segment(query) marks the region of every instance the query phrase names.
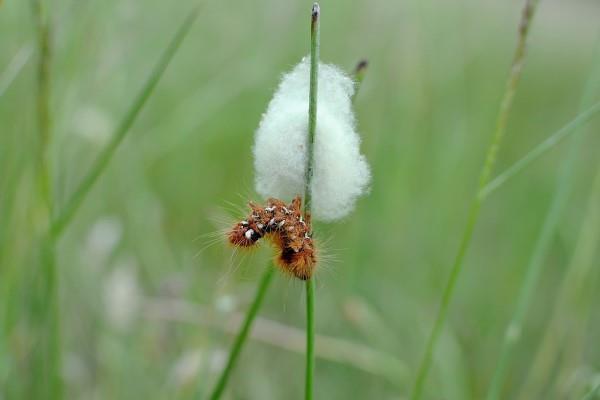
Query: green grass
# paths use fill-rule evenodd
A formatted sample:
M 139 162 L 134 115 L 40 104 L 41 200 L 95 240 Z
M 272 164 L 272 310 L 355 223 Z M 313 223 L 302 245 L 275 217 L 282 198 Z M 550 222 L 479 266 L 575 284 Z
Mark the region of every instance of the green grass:
M 229 202 L 242 207 L 253 194 L 252 135 L 281 75 L 307 54 L 306 5 L 267 1 L 206 3 L 185 41 L 61 236 L 56 248 L 61 304 L 60 323 L 65 398 L 158 398 L 191 399 L 209 395 L 223 368 L 240 317 L 249 307 L 272 249 L 236 256 L 224 245 L 207 246 L 199 237 L 223 229 Z M 406 398 L 411 389 L 449 272 L 448 261 L 455 256 L 497 111 L 515 42 L 520 3 L 506 2 L 361 1 L 354 3 L 333 0 L 320 3 L 328 18 L 322 27 L 321 59 L 352 70 L 358 56 L 369 59 L 369 70 L 355 103 L 363 150 L 373 167 L 373 186 L 352 216 L 338 224 L 317 224 L 315 229 L 334 259 L 317 274 L 315 399 Z M 53 43 L 51 77 L 52 137 L 48 147 L 52 165 L 55 206 L 62 211 L 111 139 L 159 57 L 195 2 L 123 1 L 88 2 L 52 1 Z M 500 345 L 554 191 L 559 166 L 564 159 L 573 130 L 492 191 L 485 201 L 423 391 L 423 399 L 482 399 L 486 395 L 501 349 Z M 0 90 L 0 397 L 26 399 L 40 383 L 38 372 L 30 369 L 37 330 L 30 313 L 37 291 L 42 215 L 37 187 L 36 36 L 29 2 L 4 1 L 0 10 L 0 82 L 12 81 Z M 543 385 L 543 398 L 560 399 L 565 390 L 582 397 L 592 389 L 600 363 L 600 351 L 593 341 L 600 331 L 598 280 L 589 278 L 575 305 L 554 307 L 559 292 L 577 293 L 578 280 L 563 278 L 572 264 L 596 266 L 599 258 L 587 212 L 597 168 L 600 120 L 596 115 L 585 118 L 586 132 L 570 179 L 571 191 L 555 229 L 503 387 L 504 397 L 520 398 L 549 325 L 560 334 L 569 328 L 568 340 L 559 340 L 561 362 Z M 500 175 L 570 121 L 582 121 L 578 113 L 581 92 L 591 68 L 598 8 L 593 1 L 541 2 L 529 43 L 529 54 L 495 170 Z M 301 398 L 304 388 L 305 285 L 276 276 L 260 310 L 259 338 L 252 335 L 230 377 L 227 397 L 250 399 Z M 181 300 L 193 306 L 188 317 L 198 323 L 152 318 L 157 299 Z M 23 49 L 34 49 L 17 74 L 8 69 Z M 263 321 L 273 321 L 292 330 L 279 331 Z M 395 383 L 387 370 L 398 371 Z M 335 346 L 352 342 L 351 350 Z
M 32 397 L 46 397 L 50 399 L 59 399 L 63 396 L 60 370 L 62 363 L 62 340 L 60 326 L 60 297 L 58 275 L 58 266 L 56 260 L 56 240 L 50 235 L 43 235 L 38 243 L 40 271 L 38 271 L 33 288 L 33 306 L 31 310 L 31 320 L 34 334 L 31 367 L 33 374 L 39 378 L 39 382 L 31 388 Z M 53 177 L 49 146 L 52 140 L 52 120 L 51 116 L 52 94 L 51 75 L 53 26 L 47 3 L 42 0 L 31 1 L 33 21 L 36 26 L 36 111 L 37 142 L 35 167 L 37 178 L 37 187 L 36 196 L 39 200 L 40 216 L 40 231 L 47 231 L 56 213 L 53 190 Z
M 226 365 L 221 374 L 217 383 L 210 396 L 211 400 L 219 399 L 222 395 L 225 389 L 230 376 L 239 357 L 241 351 L 247 339 L 251 328 L 265 297 L 269 286 L 275 273 L 275 265 L 269 264 L 264 272 L 257 288 L 254 300 L 244 319 L 244 322 L 237 334 L 236 339 L 231 348 Z
M 542 273 L 544 269 L 544 260 L 547 254 L 570 193 L 577 160 L 581 152 L 584 136 L 584 129 L 578 129 L 570 140 L 567 154 L 561 165 L 552 199 L 541 230 L 532 252 L 531 258 L 527 266 L 525 277 L 519 292 L 517 303 L 513 316 L 507 326 L 502 348 L 487 397 L 490 400 L 496 400 L 500 398 L 509 363 L 519 341 L 527 313 Z M 600 87 L 599 82 L 600 61 L 594 63 L 589 81 L 584 88 L 580 108 L 582 110 L 589 105 Z M 600 54 L 597 50 L 596 59 Z
M 465 229 L 445 287 L 443 292 L 439 311 L 427 341 L 425 351 L 417 373 L 414 387 L 410 398 L 416 400 L 421 398 L 431 366 L 433 356 L 445 324 L 452 298 L 463 267 L 465 257 L 470 246 L 481 209 L 483 198 L 480 194 L 489 183 L 506 130 L 525 61 L 526 49 L 528 35 L 537 4 L 537 0 L 526 0 L 523 7 L 522 16 L 519 23 L 517 44 L 515 48 L 505 89 L 500 105 L 493 135 L 481 170 L 478 187 L 470 206 Z
M 318 3 L 314 3 L 311 12 L 310 39 L 310 84 L 308 104 L 308 133 L 307 156 L 305 187 L 303 199 L 304 201 L 304 215 L 310 216 L 312 211 L 311 207 L 312 203 L 311 188 L 313 176 L 314 150 L 314 145 L 316 132 L 318 107 L 318 90 L 319 74 L 320 52 L 320 8 Z M 310 278 L 305 282 L 306 290 L 306 347 L 305 384 L 305 400 L 312 400 L 314 392 L 315 354 L 315 278 Z M 311 237 L 314 231 L 310 231 Z

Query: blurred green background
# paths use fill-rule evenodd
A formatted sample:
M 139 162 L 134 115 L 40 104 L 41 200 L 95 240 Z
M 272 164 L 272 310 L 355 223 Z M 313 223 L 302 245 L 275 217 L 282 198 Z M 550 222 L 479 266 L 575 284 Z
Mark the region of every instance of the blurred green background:
M 222 368 L 239 319 L 252 299 L 256 284 L 272 253 L 268 246 L 249 254 L 237 254 L 212 235 L 227 227 L 254 198 L 251 150 L 254 132 L 280 77 L 309 52 L 309 1 L 236 1 L 204 2 L 199 18 L 126 138 L 57 245 L 61 310 L 62 371 L 67 399 L 187 399 L 207 395 Z M 350 71 L 359 59 L 367 58 L 371 64 L 355 105 L 363 149 L 373 168 L 372 193 L 360 200 L 355 213 L 340 223 L 315 226 L 328 256 L 317 275 L 317 334 L 324 335 L 317 351 L 316 397 L 320 399 L 403 399 L 408 397 L 465 224 L 509 69 L 522 1 L 322 0 L 321 57 Z M 146 0 L 49 0 L 52 29 L 51 86 L 52 136 L 50 146 L 55 205 L 61 208 L 118 125 L 168 42 L 195 2 Z M 35 115 L 37 50 L 31 4 L 23 0 L 3 0 L 0 15 L 0 399 L 30 398 L 41 380 L 31 365 L 39 332 L 31 311 L 39 269 L 39 247 L 44 225 L 36 189 L 38 134 Z M 482 399 L 487 390 L 518 292 L 551 199 L 566 143 L 559 144 L 486 200 L 424 393 L 427 399 Z M 587 233 L 580 228 L 588 220 L 591 188 L 600 165 L 600 120 L 590 122 L 570 182 L 572 187 L 543 268 L 515 355 L 510 361 L 503 399 L 526 398 L 535 357 L 553 314 L 569 335 L 552 349 L 560 358 L 545 360 L 548 372 L 534 385 L 533 398 L 578 400 L 600 377 L 600 295 L 598 242 L 592 247 L 592 269 L 583 278 L 586 299 L 558 311 L 554 303 L 578 244 Z M 593 0 L 543 0 L 532 27 L 528 58 L 495 173 L 505 169 L 577 114 L 585 83 L 590 73 L 600 26 L 600 2 Z M 303 284 L 279 273 L 268 294 L 252 339 L 247 344 L 225 396 L 230 399 L 297 399 L 303 397 L 305 300 Z

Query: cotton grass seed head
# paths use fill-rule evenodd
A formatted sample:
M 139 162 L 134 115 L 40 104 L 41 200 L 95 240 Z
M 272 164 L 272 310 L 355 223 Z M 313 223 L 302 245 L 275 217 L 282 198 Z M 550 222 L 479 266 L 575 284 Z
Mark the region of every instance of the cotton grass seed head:
M 311 182 L 312 218 L 324 221 L 333 221 L 348 215 L 354 207 L 357 198 L 366 191 L 370 180 L 369 166 L 360 151 L 360 138 L 356 130 L 351 100 L 354 92 L 354 81 L 334 65 L 319 64 L 317 121 L 314 147 L 313 176 Z M 308 132 L 308 105 L 310 78 L 310 61 L 305 57 L 292 71 L 284 75 L 261 121 L 256 133 L 253 151 L 256 174 L 256 191 L 266 198 L 271 197 L 283 199 L 290 199 L 304 192 L 306 175 Z

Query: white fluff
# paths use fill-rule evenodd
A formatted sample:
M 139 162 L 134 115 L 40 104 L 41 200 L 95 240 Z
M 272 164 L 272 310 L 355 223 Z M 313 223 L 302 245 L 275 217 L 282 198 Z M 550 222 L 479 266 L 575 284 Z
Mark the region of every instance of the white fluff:
M 353 208 L 357 198 L 366 191 L 370 178 L 370 170 L 364 156 L 360 154 L 360 138 L 356 131 L 351 101 L 354 90 L 354 81 L 335 66 L 320 63 L 319 68 L 317 119 L 314 149 L 313 179 L 311 184 L 312 214 L 314 218 L 325 221 L 332 221 L 346 216 Z M 284 75 L 263 117 L 256 133 L 253 151 L 256 174 L 256 189 L 263 197 L 274 197 L 287 201 L 295 196 L 304 194 L 308 135 L 308 106 L 310 61 L 305 57 L 292 71 Z

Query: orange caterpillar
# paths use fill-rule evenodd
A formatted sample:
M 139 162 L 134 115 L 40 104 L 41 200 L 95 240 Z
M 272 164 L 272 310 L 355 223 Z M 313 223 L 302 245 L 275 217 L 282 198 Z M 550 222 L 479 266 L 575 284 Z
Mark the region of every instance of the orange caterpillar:
M 262 207 L 250 202 L 251 212 L 247 219 L 236 223 L 228 234 L 228 240 L 232 245 L 244 248 L 252 247 L 263 237 L 271 241 L 278 250 L 277 263 L 282 269 L 302 280 L 311 279 L 316 266 L 316 258 L 314 244 L 311 234 L 310 216 L 301 214 L 301 199 L 298 195 L 288 206 L 281 200 L 272 198 L 268 199 L 266 207 Z

